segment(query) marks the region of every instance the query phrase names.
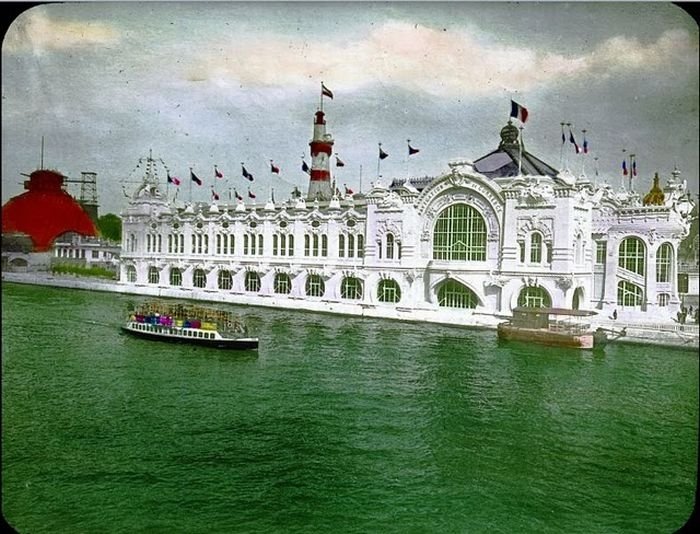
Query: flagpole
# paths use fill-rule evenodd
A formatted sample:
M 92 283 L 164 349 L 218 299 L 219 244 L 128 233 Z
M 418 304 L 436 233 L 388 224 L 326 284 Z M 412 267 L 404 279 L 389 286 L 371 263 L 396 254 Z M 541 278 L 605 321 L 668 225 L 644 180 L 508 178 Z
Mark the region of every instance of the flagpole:
M 598 165 L 598 157 L 594 157 L 594 166 L 595 170 L 594 177 L 594 189 L 597 188 L 597 179 L 599 174 Z
M 569 166 L 569 156 L 567 151 L 565 161 L 565 169 L 568 171 L 570 171 Z M 566 124 L 570 132 L 571 132 L 571 124 L 570 122 L 566 123 Z
M 407 139 L 407 144 L 406 161 L 405 159 L 406 167 L 406 184 L 408 184 L 410 178 L 409 169 L 409 164 L 410 156 L 409 152 L 410 148 L 410 139 Z
M 583 151 L 582 162 L 582 171 L 581 173 L 582 177 L 585 177 L 585 159 L 587 154 L 585 150 Z M 587 129 L 582 129 L 584 147 L 587 147 L 586 133 Z
M 192 176 L 193 172 L 192 167 L 190 167 L 191 175 L 190 174 L 189 187 L 189 203 L 192 204 Z
M 321 87 L 320 104 L 320 110 L 323 111 L 323 81 L 321 81 Z
M 565 123 L 561 121 L 560 126 L 561 124 L 562 141 L 560 151 L 560 168 L 564 167 L 563 166 L 563 156 L 564 152 L 565 138 L 564 127 Z
M 378 154 L 377 173 L 377 182 L 379 181 L 380 171 L 381 156 L 380 158 L 381 151 L 381 143 L 378 143 L 379 149 Z
M 520 129 L 519 144 L 519 151 L 518 172 L 518 176 L 522 176 L 522 154 L 523 142 L 522 138 L 524 127 L 522 126 L 518 129 Z
M 359 180 L 359 191 L 358 191 L 361 195 L 362 187 L 362 165 L 360 165 Z

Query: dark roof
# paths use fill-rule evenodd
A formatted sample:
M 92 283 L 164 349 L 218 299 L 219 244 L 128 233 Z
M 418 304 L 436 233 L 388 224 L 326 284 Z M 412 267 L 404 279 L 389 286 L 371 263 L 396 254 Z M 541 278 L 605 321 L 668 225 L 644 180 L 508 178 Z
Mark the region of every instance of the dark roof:
M 474 161 L 474 168 L 482 174 L 490 178 L 507 177 L 513 177 L 521 174 L 528 175 L 556 177 L 559 172 L 554 168 L 525 150 L 524 145 L 521 149 L 518 139 L 519 135 L 518 129 L 510 121 L 501 131 L 501 142 L 498 149 Z

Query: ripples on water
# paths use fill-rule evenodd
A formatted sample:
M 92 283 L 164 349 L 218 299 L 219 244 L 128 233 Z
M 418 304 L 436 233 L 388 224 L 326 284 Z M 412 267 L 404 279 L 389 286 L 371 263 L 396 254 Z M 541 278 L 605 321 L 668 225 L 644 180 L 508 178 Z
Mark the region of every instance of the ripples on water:
M 228 532 L 671 532 L 683 524 L 691 512 L 696 483 L 698 414 L 698 356 L 691 352 L 622 345 L 608 347 L 603 354 L 495 342 L 495 332 L 255 308 L 239 308 L 262 339 L 258 353 L 234 353 L 144 341 L 119 334 L 119 322 L 132 296 L 3 284 L 3 396 L 2 445 L 3 513 L 19 532 L 118 532 L 127 531 Z

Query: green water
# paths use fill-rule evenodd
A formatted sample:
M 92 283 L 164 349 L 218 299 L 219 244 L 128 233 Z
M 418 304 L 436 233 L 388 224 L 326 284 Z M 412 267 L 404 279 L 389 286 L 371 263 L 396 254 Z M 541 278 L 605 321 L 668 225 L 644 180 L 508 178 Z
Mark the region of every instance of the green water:
M 521 345 L 497 345 L 494 332 L 255 308 L 239 308 L 262 339 L 258 353 L 235 353 L 140 340 L 119 333 L 119 321 L 133 296 L 8 284 L 2 286 L 2 506 L 5 519 L 22 533 L 195 532 L 291 532 L 424 533 L 503 532 L 672 532 L 684 524 L 692 511 L 697 477 L 698 411 L 698 355 L 692 352 L 622 345 L 608 347 L 603 354 Z

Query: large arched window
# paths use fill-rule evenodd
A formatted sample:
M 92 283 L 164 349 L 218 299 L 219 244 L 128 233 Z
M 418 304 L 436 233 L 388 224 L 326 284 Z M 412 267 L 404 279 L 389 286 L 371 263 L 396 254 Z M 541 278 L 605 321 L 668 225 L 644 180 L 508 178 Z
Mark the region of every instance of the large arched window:
M 484 261 L 486 257 L 486 241 L 487 237 L 485 221 L 477 210 L 466 204 L 456 204 L 444 209 L 438 217 L 434 228 L 433 241 L 433 259 L 441 260 Z
M 199 288 L 204 288 L 206 285 L 206 272 L 202 269 L 195 269 L 193 273 L 193 286 Z
M 531 234 L 530 247 L 530 263 L 541 263 L 542 259 L 542 236 L 539 232 L 535 232 Z
M 518 297 L 518 306 L 525 307 L 551 307 L 551 298 L 548 292 L 544 288 L 537 286 L 527 286 L 522 289 Z
M 247 271 L 245 278 L 245 290 L 251 292 L 257 292 L 260 290 L 261 282 L 260 277 L 258 273 L 253 271 Z
M 378 300 L 381 302 L 387 302 L 396 303 L 400 301 L 401 295 L 399 284 L 393 279 L 382 279 L 378 285 Z
M 221 270 L 218 274 L 218 288 L 222 290 L 230 290 L 232 287 L 232 276 L 230 271 L 226 270 Z
M 292 285 L 291 280 L 288 274 L 284 273 L 277 273 L 274 280 L 274 292 L 280 294 L 289 294 L 291 290 Z
M 159 270 L 155 267 L 150 267 L 148 273 L 148 280 L 150 284 L 158 284 L 159 282 L 160 274 Z
M 341 283 L 341 298 L 345 299 L 349 299 L 358 300 L 362 298 L 363 291 L 362 290 L 362 281 L 355 277 L 344 277 Z
M 173 286 L 181 286 L 182 284 L 182 273 L 180 269 L 176 268 L 171 268 L 170 271 L 170 285 Z
M 307 296 L 318 297 L 322 297 L 325 292 L 325 284 L 321 276 L 316 274 L 312 274 L 307 277 L 305 287 L 305 291 Z
M 641 239 L 634 237 L 630 237 L 625 239 L 620 243 L 618 265 L 623 268 L 630 271 L 643 276 L 645 272 L 645 249 L 644 244 Z
M 447 280 L 441 284 L 438 290 L 438 304 L 442 307 L 467 308 L 475 308 L 479 305 L 479 300 L 475 293 L 466 286 L 454 280 Z
M 673 250 L 670 243 L 663 243 L 658 249 L 656 257 L 656 282 L 670 282 L 671 280 Z
M 617 304 L 623 306 L 641 306 L 643 301 L 643 289 L 640 287 L 628 281 L 621 281 L 618 283 L 617 298 Z
M 127 282 L 134 283 L 136 282 L 137 278 L 137 273 L 135 267 L 132 265 L 128 265 L 126 268 L 126 276 Z

